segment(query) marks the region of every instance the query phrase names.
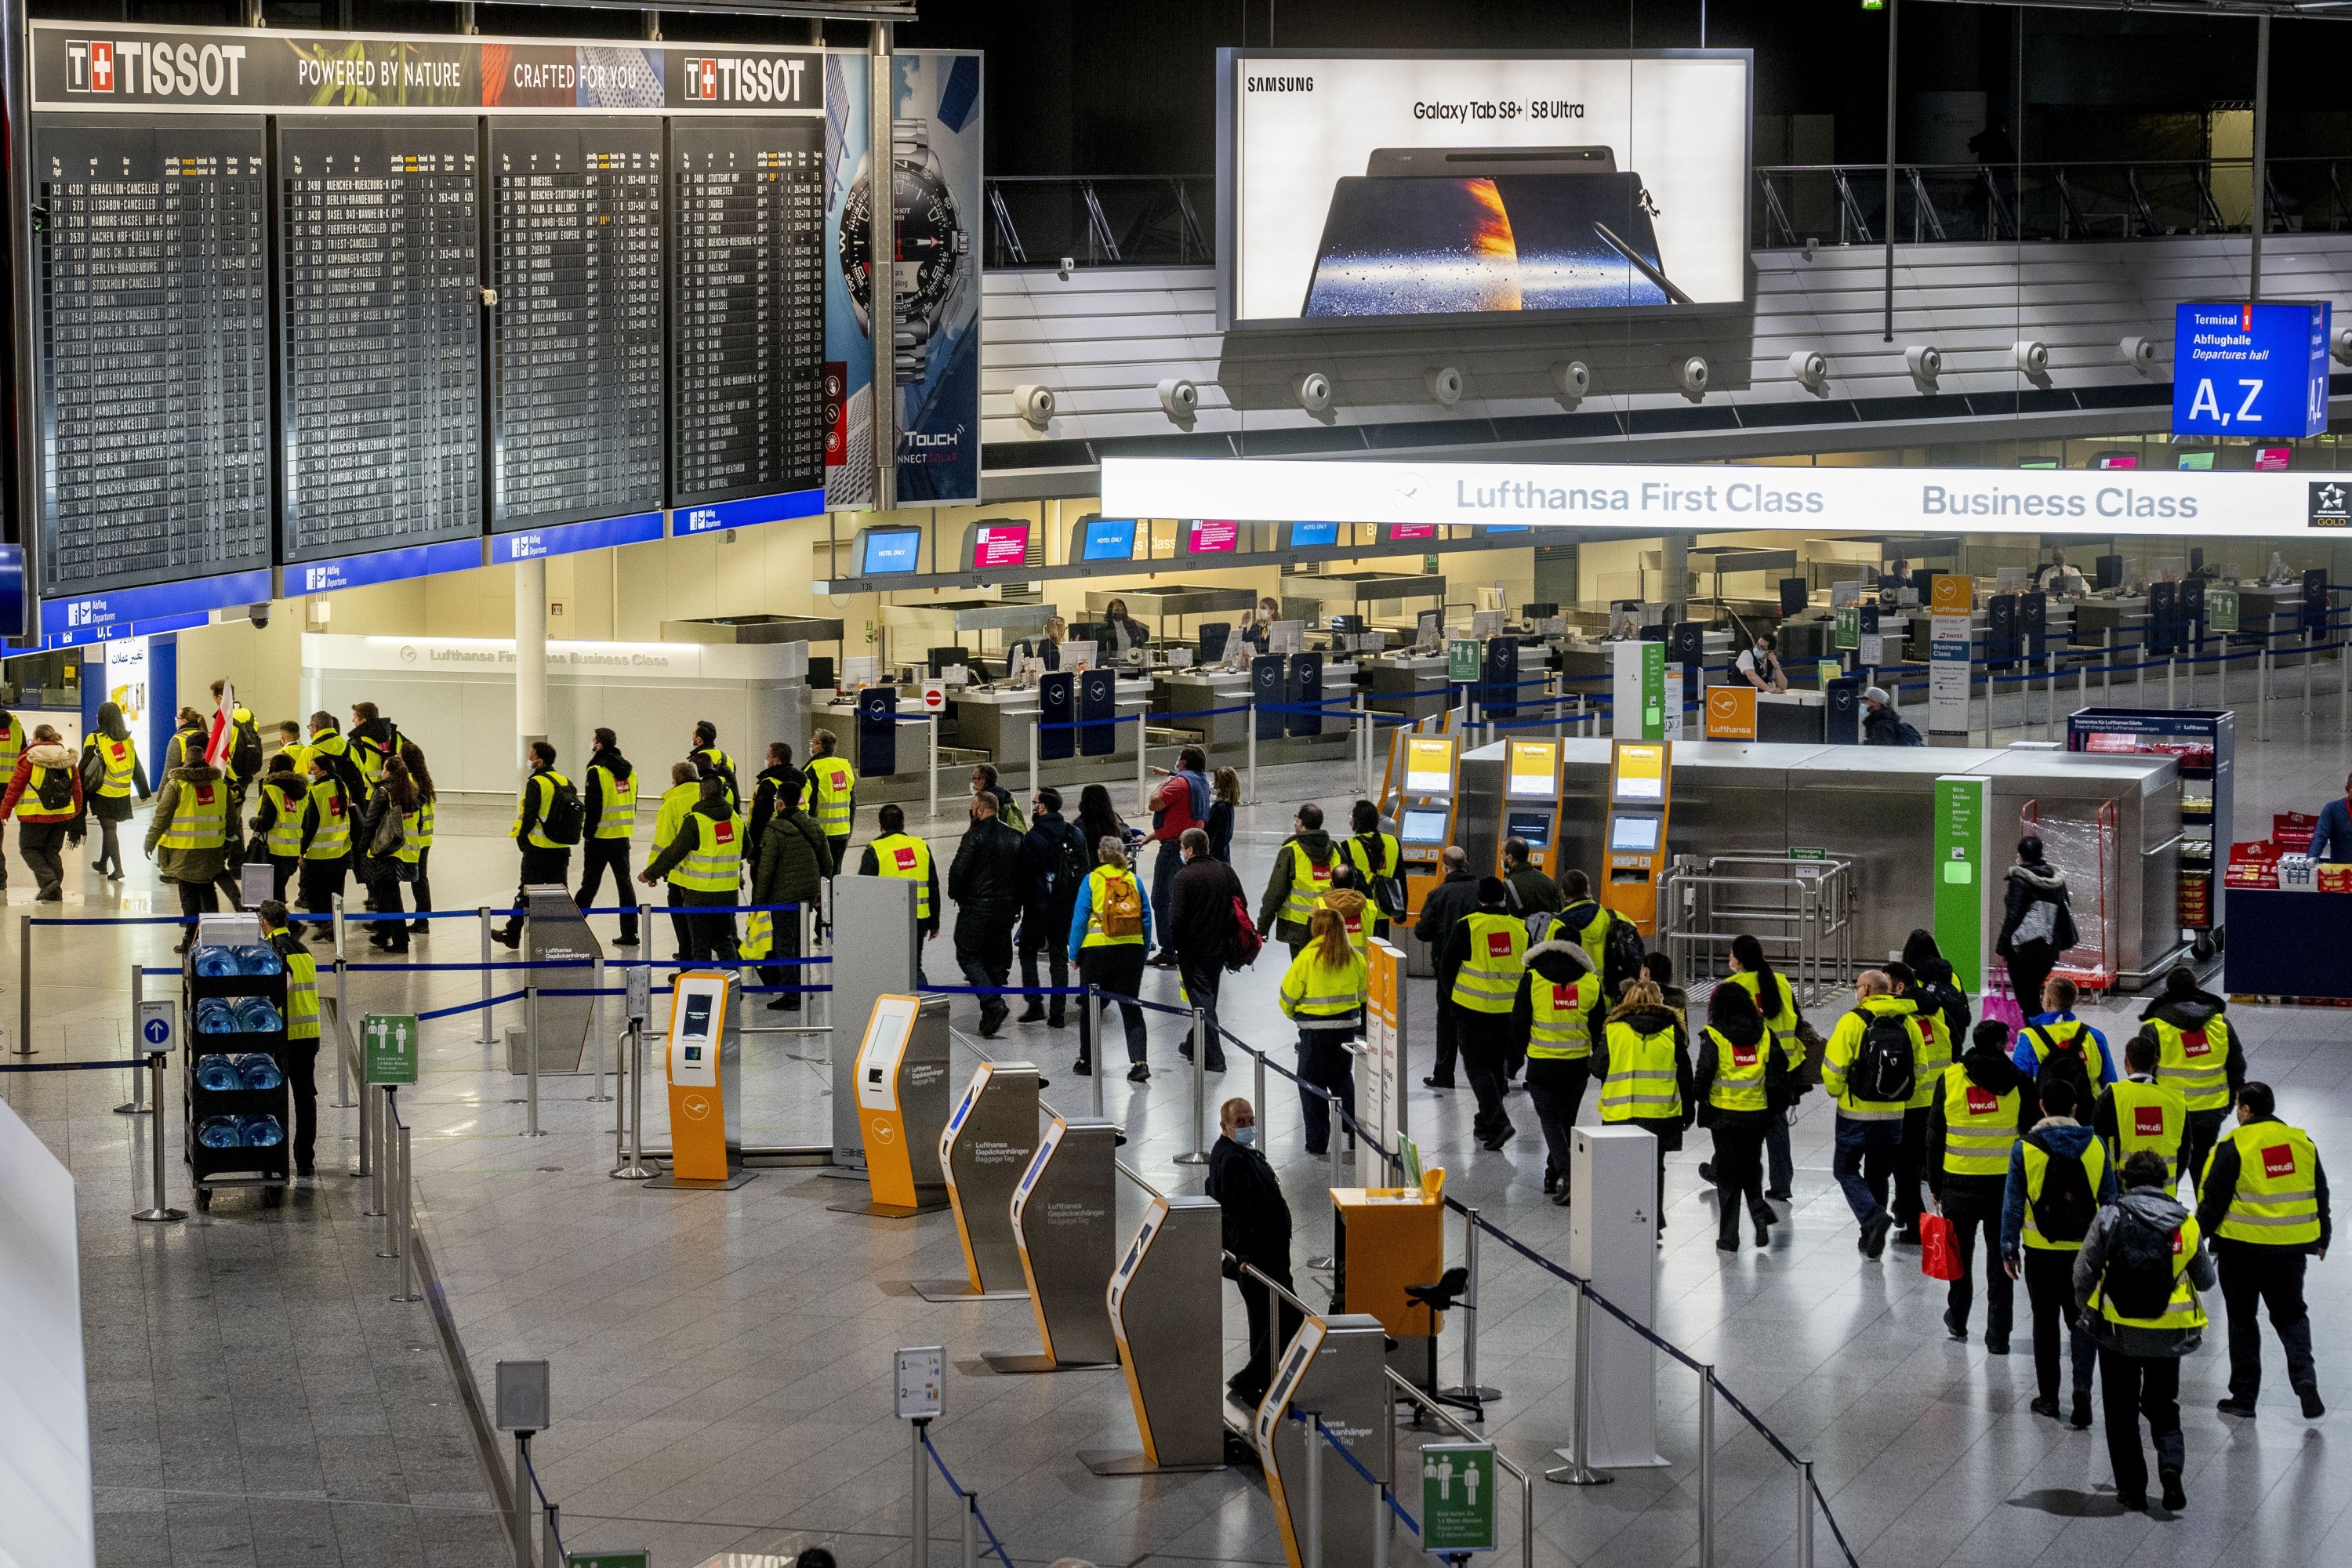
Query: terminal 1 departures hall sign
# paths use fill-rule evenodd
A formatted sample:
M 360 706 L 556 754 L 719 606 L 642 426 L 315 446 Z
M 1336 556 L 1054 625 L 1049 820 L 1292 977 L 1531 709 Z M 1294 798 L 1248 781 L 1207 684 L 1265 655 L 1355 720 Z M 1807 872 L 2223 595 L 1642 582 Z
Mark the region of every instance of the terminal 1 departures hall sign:
M 2352 526 L 2352 474 L 1817 468 L 1599 464 L 1456 463 L 1106 458 L 1101 499 L 1107 515 L 1157 517 L 1234 517 L 1255 521 L 1600 528 L 1630 531 L 1706 531 L 2035 533 L 2096 530 L 2126 534 L 2284 538 Z

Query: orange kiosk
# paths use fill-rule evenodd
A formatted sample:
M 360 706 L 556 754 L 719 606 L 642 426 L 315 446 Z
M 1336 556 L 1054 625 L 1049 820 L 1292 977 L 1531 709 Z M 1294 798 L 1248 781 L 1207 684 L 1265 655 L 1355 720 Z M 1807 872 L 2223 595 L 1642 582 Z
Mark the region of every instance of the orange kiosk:
M 1671 742 L 1620 740 L 1612 742 L 1603 874 L 1599 894 L 1602 906 L 1622 916 L 1647 938 L 1655 936 L 1657 882 L 1666 865 L 1666 844 L 1671 790 Z
M 1454 841 L 1454 812 L 1458 795 L 1460 742 L 1455 736 L 1407 733 L 1396 737 L 1402 758 L 1402 776 L 1395 814 L 1408 920 L 1418 916 L 1427 893 L 1443 879 L 1442 853 Z
M 1559 824 L 1563 793 L 1560 778 L 1562 746 L 1556 739 L 1507 741 L 1506 774 L 1496 841 L 1495 872 L 1498 877 L 1504 870 L 1503 845 L 1514 837 L 1528 844 L 1531 866 L 1556 879 L 1560 872 Z
M 829 1205 L 836 1210 L 889 1218 L 908 1218 L 950 1207 L 941 1156 L 944 1131 L 950 1119 L 948 1005 L 946 997 L 885 994 L 877 998 L 859 1049 L 856 1075 L 857 1112 L 866 1157 L 872 1200 L 865 1205 Z
M 647 1186 L 684 1189 L 728 1190 L 741 1185 L 755 1174 L 741 1168 L 740 1051 L 737 981 L 730 971 L 684 971 L 676 975 L 665 1055 L 673 1148 L 670 1172 L 648 1183 Z

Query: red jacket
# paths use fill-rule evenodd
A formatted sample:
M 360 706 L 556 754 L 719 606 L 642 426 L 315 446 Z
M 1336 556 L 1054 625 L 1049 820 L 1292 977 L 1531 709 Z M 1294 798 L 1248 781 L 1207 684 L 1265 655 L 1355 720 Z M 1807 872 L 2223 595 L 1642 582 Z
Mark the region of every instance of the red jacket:
M 16 763 L 4 798 L 0 798 L 0 821 L 13 815 L 24 822 L 44 824 L 73 823 L 81 820 L 85 810 L 79 769 L 72 754 L 64 746 L 52 742 L 41 742 L 27 748 Z M 72 798 L 70 808 L 59 812 L 45 809 L 31 784 L 33 769 L 37 765 L 63 770 L 71 780 Z

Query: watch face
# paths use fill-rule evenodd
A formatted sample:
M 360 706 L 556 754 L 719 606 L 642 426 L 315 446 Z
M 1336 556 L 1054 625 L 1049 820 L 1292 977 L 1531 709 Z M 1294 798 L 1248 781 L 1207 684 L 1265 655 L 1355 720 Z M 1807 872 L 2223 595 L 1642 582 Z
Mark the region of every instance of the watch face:
M 911 315 L 926 317 L 937 314 L 956 280 L 961 258 L 957 209 L 952 194 L 933 174 L 909 160 L 894 159 L 893 193 L 897 224 L 897 295 Z M 845 202 L 839 233 L 837 261 L 860 319 L 870 320 L 871 303 L 867 260 L 871 212 L 870 165 L 856 178 Z

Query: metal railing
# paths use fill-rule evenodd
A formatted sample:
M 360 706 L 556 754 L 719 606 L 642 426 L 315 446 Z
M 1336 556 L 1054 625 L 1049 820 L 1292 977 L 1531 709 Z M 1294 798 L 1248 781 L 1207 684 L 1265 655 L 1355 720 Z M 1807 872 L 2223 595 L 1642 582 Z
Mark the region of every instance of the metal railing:
M 1708 857 L 1702 866 L 1696 857 L 1680 857 L 1660 879 L 1658 892 L 1660 942 L 1682 975 L 1717 975 L 1733 941 L 1743 931 L 1756 936 L 1777 972 L 1788 976 L 1801 1005 L 1818 1003 L 1853 973 L 1855 901 L 1853 862 L 1845 858 L 1755 854 Z

